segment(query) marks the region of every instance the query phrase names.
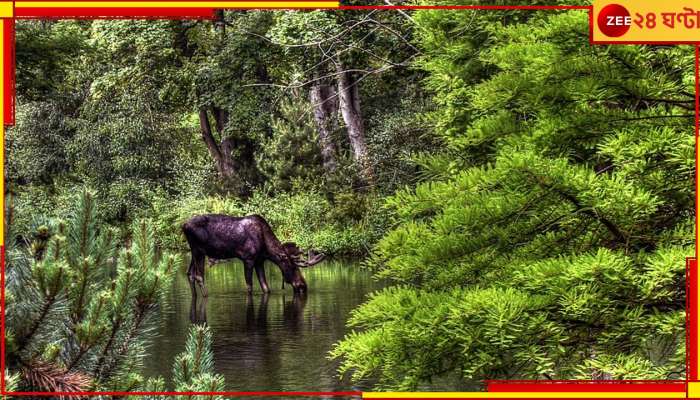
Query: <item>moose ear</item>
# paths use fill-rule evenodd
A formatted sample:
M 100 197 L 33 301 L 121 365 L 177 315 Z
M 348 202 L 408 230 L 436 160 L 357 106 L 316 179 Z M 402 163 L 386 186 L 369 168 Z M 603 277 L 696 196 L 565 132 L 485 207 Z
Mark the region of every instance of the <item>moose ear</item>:
M 287 255 L 293 262 L 298 263 L 302 261 L 301 259 L 302 253 L 295 243 L 291 242 L 286 242 L 282 244 L 282 246 L 284 251 Z
M 282 244 L 282 245 L 285 251 L 286 252 L 290 255 L 301 255 L 301 251 L 295 243 L 291 242 L 286 242 Z

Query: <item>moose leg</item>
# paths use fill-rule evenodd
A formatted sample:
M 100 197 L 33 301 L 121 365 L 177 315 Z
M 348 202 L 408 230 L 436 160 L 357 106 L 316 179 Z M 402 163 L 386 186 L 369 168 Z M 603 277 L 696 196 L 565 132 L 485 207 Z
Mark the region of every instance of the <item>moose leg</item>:
M 269 286 L 268 285 L 266 281 L 266 279 L 264 267 L 264 262 L 263 258 L 258 260 L 257 259 L 254 265 L 260 286 L 262 290 L 266 294 L 270 292 Z
M 191 258 L 191 260 L 190 265 L 187 272 L 188 280 L 190 284 L 193 299 L 196 299 L 197 295 L 196 296 L 195 279 L 196 270 L 195 265 L 195 261 L 194 254 Z
M 193 253 L 194 271 L 193 277 L 200 289 L 203 297 L 207 297 L 208 295 L 204 280 L 205 266 L 205 255 L 198 252 L 197 254 Z
M 244 267 L 245 279 L 248 293 L 252 293 L 253 289 L 252 282 L 252 277 L 254 265 L 254 261 L 245 260 L 243 261 Z

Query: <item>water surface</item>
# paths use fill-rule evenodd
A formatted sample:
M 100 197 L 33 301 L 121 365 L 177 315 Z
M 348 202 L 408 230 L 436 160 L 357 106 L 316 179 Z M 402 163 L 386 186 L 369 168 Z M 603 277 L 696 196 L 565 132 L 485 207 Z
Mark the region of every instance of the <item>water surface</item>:
M 351 310 L 364 301 L 368 293 L 379 288 L 380 284 L 372 280 L 369 272 L 361 269 L 356 263 L 328 261 L 302 271 L 310 290 L 305 297 L 295 296 L 288 284 L 281 290 L 282 279 L 278 268 L 272 264 L 266 264 L 267 281 L 272 289 L 271 295 L 263 296 L 254 275 L 254 293 L 249 296 L 246 292 L 242 265 L 239 260 L 207 267 L 205 279 L 209 292 L 208 300 L 193 303 L 184 265 L 178 273 L 161 315 L 155 342 L 149 349 L 149 356 L 145 361 L 146 376 L 163 376 L 172 390 L 172 365 L 177 354 L 183 351 L 189 327 L 194 322 L 206 322 L 212 330 L 215 371 L 225 376 L 227 391 L 347 391 L 367 388 L 352 387 L 349 382 L 339 380 L 336 372 L 337 362 L 328 360 L 327 355 L 333 344 L 342 338 L 346 332 L 345 323 Z

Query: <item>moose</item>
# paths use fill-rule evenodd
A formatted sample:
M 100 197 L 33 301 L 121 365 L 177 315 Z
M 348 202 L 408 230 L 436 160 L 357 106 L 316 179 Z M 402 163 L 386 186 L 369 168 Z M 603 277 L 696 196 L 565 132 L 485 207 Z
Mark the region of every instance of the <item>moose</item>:
M 280 268 L 284 281 L 292 285 L 294 292 L 307 292 L 307 285 L 301 273 L 300 268 L 310 267 L 322 261 L 325 257 L 322 253 L 308 252 L 308 256 L 304 258 L 303 253 L 294 243 L 288 242 L 284 243 L 280 242 L 265 219 L 258 215 L 239 217 L 217 214 L 196 215 L 184 223 L 182 229 L 191 250 L 191 262 L 187 273 L 193 297 L 196 297 L 195 283 L 199 286 L 204 298 L 208 295 L 204 280 L 205 257 L 218 260 L 236 258 L 243 261 L 247 292 L 252 292 L 252 274 L 254 269 L 263 293 L 271 292 L 265 278 L 264 261 L 269 259 Z

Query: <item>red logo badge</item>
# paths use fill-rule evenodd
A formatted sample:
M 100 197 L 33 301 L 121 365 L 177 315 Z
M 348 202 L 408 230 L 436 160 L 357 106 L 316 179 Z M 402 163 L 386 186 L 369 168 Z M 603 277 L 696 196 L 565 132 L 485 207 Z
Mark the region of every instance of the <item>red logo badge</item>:
M 629 11 L 624 7 L 618 4 L 609 4 L 602 9 L 598 15 L 597 21 L 600 31 L 609 37 L 618 37 L 624 35 L 629 30 L 632 20 Z

